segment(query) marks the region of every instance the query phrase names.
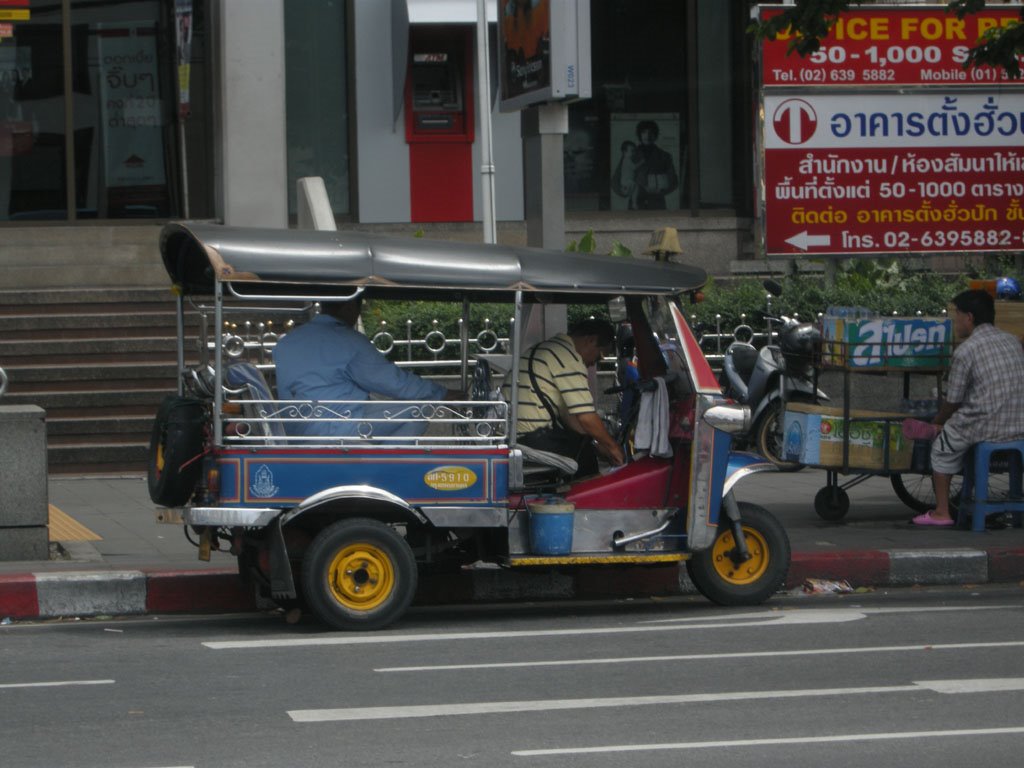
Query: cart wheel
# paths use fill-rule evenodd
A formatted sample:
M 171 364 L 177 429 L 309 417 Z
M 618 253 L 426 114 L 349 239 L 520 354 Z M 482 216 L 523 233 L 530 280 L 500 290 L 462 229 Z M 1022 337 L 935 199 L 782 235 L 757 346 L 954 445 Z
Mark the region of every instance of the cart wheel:
M 746 502 L 739 502 L 743 531 L 750 558 L 738 564 L 734 558 L 736 543 L 731 526 L 726 518 L 720 522 L 717 536 L 711 546 L 694 554 L 686 563 L 688 574 L 700 593 L 715 603 L 728 606 L 756 605 L 764 602 L 783 586 L 790 562 L 790 543 L 783 527 L 765 508 Z
M 782 405 L 778 400 L 769 405 L 759 419 L 754 432 L 757 450 L 781 471 L 796 471 L 802 469 L 804 465 L 795 461 L 787 461 L 782 458 L 784 454 L 783 448 L 784 440 L 782 425 Z
M 935 496 L 931 475 L 902 475 L 897 473 L 890 476 L 890 481 L 894 491 L 899 499 L 912 510 L 919 513 L 925 512 L 935 507 Z M 955 513 L 959 506 L 959 500 L 962 484 L 962 475 L 956 475 L 951 478 L 950 493 L 950 503 L 951 511 Z M 1008 480 L 1007 476 L 990 475 L 990 483 L 994 492 L 998 493 L 1001 483 L 1008 490 Z
M 323 622 L 337 629 L 348 630 L 373 630 L 382 628 L 396 621 L 404 614 L 415 594 L 418 575 L 414 554 L 405 539 L 391 527 L 373 519 L 357 518 L 335 523 L 320 531 L 303 557 L 302 578 L 306 600 L 315 615 Z
M 830 486 L 825 486 L 815 495 L 814 506 L 816 513 L 823 519 L 827 521 L 839 521 L 849 512 L 850 502 L 848 494 L 841 488 Z

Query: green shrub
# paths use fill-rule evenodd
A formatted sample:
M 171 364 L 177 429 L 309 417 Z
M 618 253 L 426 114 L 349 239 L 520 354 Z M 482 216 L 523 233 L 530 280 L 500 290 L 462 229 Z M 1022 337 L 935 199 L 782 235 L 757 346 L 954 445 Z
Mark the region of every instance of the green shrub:
M 896 260 L 865 260 L 852 260 L 838 271 L 834 281 L 830 285 L 823 275 L 795 275 L 778 279 L 783 289 L 781 297 L 772 299 L 772 314 L 794 316 L 807 320 L 814 318 L 831 306 L 861 306 L 882 314 L 914 315 L 919 311 L 926 315 L 940 315 L 955 294 L 967 287 L 968 275 L 949 276 L 931 272 L 909 272 Z M 724 288 L 712 279 L 704 290 L 704 302 L 689 306 L 687 313 L 706 325 L 714 325 L 716 315 L 721 315 L 722 328 L 730 328 L 741 322 L 741 315 L 746 314 L 746 321 L 757 327 L 763 323 L 768 293 L 759 279 L 748 278 L 737 281 Z

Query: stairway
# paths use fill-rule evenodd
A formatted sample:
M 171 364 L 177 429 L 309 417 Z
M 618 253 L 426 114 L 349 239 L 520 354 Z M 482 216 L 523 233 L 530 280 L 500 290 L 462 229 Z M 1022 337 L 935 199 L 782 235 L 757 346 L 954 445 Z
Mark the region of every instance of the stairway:
M 0 365 L 9 377 L 9 388 L 0 405 L 36 405 L 46 410 L 49 472 L 63 474 L 123 473 L 145 471 L 152 419 L 162 398 L 175 390 L 176 343 L 174 298 L 166 288 L 112 288 L 0 291 Z

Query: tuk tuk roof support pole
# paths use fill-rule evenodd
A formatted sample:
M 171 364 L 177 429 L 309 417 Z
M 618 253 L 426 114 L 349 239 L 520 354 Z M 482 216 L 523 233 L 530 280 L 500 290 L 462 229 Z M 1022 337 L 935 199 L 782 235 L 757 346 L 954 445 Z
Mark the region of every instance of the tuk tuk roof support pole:
M 523 297 L 522 290 L 517 290 L 515 296 L 514 314 L 510 331 L 510 337 L 512 341 L 512 363 L 510 367 L 511 374 L 510 391 L 510 419 L 508 443 L 510 447 L 515 447 L 517 440 L 518 406 L 519 374 L 519 366 L 522 353 L 521 334 L 517 331 L 522 318 L 523 304 Z
M 469 370 L 468 366 L 469 346 L 469 316 L 470 306 L 468 298 L 463 296 L 460 329 L 460 351 L 461 367 L 460 371 L 461 381 L 460 389 L 465 393 L 469 391 Z
M 177 345 L 177 380 L 176 385 L 178 397 L 184 394 L 183 384 L 185 368 L 184 351 L 184 298 L 179 292 L 176 296 L 176 323 Z
M 223 284 L 217 279 L 214 284 L 215 295 L 214 320 L 215 329 L 214 370 L 214 446 L 222 446 L 223 429 L 222 420 L 223 395 Z

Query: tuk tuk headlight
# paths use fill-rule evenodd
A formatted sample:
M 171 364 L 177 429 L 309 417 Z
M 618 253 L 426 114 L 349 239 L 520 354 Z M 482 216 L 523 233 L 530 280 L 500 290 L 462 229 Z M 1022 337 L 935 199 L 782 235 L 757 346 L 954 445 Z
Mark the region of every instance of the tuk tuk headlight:
M 751 411 L 748 405 L 733 404 L 722 404 L 713 406 L 706 411 L 703 416 L 704 421 L 714 428 L 730 434 L 741 434 L 749 432 L 751 425 Z

